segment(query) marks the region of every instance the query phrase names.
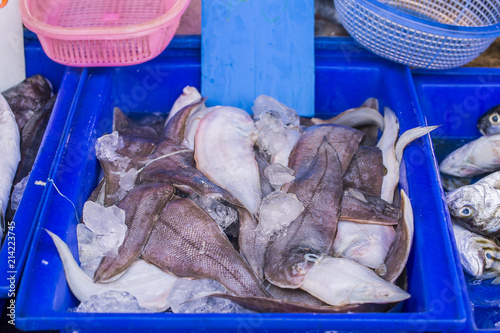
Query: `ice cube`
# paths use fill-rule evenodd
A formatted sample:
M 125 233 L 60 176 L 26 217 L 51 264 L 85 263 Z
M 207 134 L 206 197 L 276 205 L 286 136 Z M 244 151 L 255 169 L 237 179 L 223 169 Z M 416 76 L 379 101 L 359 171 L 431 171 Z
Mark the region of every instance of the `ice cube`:
M 275 189 L 279 189 L 282 185 L 292 181 L 296 178 L 292 175 L 294 174 L 294 170 L 283 165 L 279 163 L 275 163 L 268 166 L 264 169 L 264 174 L 271 184 Z
M 80 303 L 80 304 L 74 311 L 76 312 L 89 313 L 140 313 L 151 312 L 153 311 L 141 307 L 135 297 L 127 292 L 110 290 L 98 295 L 92 295 L 86 300 Z
M 275 99 L 269 96 L 261 95 L 256 98 L 252 107 L 252 111 L 255 119 L 259 119 L 261 114 L 267 111 L 273 111 L 278 112 L 284 124 L 294 126 L 299 126 L 300 119 L 296 111 L 279 102 Z
M 124 172 L 120 175 L 120 179 L 119 184 L 122 189 L 128 192 L 129 191 L 135 186 L 135 182 L 137 177 L 137 171 L 134 167 L 129 170 Z
M 95 271 L 93 267 L 97 268 L 96 263 L 104 256 L 109 253 L 117 253 L 118 249 L 124 240 L 127 229 L 125 222 L 125 212 L 121 209 L 115 206 L 105 207 L 91 201 L 87 201 L 84 206 L 83 213 L 83 220 L 84 224 L 77 225 L 77 233 L 81 266 L 91 277 Z
M 126 227 L 124 223 L 125 219 L 125 211 L 114 205 L 107 207 L 105 207 L 91 201 L 87 201 L 84 205 L 83 214 L 83 220 L 86 226 L 94 233 L 100 235 L 107 235 L 111 233 L 118 233 L 118 235 L 125 234 L 126 230 Z
M 124 142 L 117 131 L 115 131 L 110 134 L 104 135 L 102 137 L 98 138 L 95 146 L 96 152 L 96 157 L 100 160 L 105 160 L 110 162 L 114 162 L 118 160 L 124 158 L 115 151 L 124 147 Z
M 259 148 L 265 152 L 270 155 L 276 154 L 280 149 L 282 147 L 286 146 L 287 142 L 286 130 L 284 126 L 283 122 L 280 117 L 276 112 L 272 111 L 266 111 L 260 115 L 260 119 L 255 122 L 257 137 L 257 141 L 256 143 Z
M 226 291 L 224 287 L 219 283 L 213 280 L 207 279 L 194 280 L 186 279 L 178 279 L 174 284 L 167 300 L 170 303 L 171 309 L 174 313 L 252 313 L 252 311 L 246 309 L 229 300 L 215 297 L 203 297 L 215 293 L 225 293 Z
M 13 191 L 11 195 L 11 208 L 14 212 L 15 211 L 17 210 L 23 195 L 29 179 L 29 174 L 26 176 L 20 181 L 16 184 L 15 185 Z
M 299 216 L 304 209 L 303 205 L 293 193 L 285 193 L 280 191 L 276 191 L 271 193 L 262 200 L 259 210 L 259 224 L 257 228 L 258 233 L 269 236 L 284 231 L 289 224 Z
M 194 194 L 190 195 L 190 199 L 207 212 L 220 226 L 223 230 L 225 229 L 238 220 L 238 216 L 236 210 L 233 208 L 225 205 L 219 201 L 221 197 L 220 194 L 207 194 L 203 195 Z

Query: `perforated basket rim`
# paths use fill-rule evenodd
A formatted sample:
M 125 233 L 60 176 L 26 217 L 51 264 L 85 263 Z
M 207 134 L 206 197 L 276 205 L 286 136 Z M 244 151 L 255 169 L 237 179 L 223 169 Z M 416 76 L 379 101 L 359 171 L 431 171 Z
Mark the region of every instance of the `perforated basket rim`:
M 485 38 L 500 37 L 500 22 L 496 24 L 492 25 L 476 27 L 471 27 L 447 24 L 434 21 L 418 17 L 405 12 L 396 8 L 392 7 L 377 0 L 351 0 L 370 10 L 384 17 L 404 26 L 407 26 L 413 29 L 422 31 L 433 34 L 438 34 L 450 37 L 463 38 Z M 334 0 L 337 7 L 337 2 L 341 5 L 347 0 Z
M 24 24 L 29 29 L 38 34 L 43 34 L 44 36 L 56 39 L 114 39 L 109 35 L 114 35 L 124 40 L 128 36 L 142 34 L 155 30 L 171 21 L 173 21 L 181 15 L 188 6 L 191 0 L 177 0 L 170 10 L 164 14 L 152 20 L 138 24 L 116 27 L 87 27 L 83 28 L 77 27 L 60 27 L 48 24 L 41 21 L 32 16 L 27 5 L 28 0 L 20 0 L 19 3 L 22 20 Z

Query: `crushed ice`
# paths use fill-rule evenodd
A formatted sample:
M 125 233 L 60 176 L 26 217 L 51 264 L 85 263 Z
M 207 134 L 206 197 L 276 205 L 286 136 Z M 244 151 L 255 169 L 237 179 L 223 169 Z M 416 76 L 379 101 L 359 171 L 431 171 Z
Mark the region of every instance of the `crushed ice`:
M 275 99 L 269 96 L 261 95 L 256 98 L 252 107 L 252 111 L 255 119 L 260 119 L 262 114 L 267 111 L 273 111 L 279 114 L 281 119 L 283 120 L 284 125 L 299 126 L 300 122 L 300 119 L 296 111 L 279 102 Z
M 81 302 L 78 307 L 74 310 L 75 312 L 90 313 L 139 313 L 151 312 L 153 311 L 141 307 L 135 297 L 127 292 L 123 291 L 118 291 L 110 290 L 112 291 L 107 291 L 98 295 L 92 295 L 86 300 Z
M 105 207 L 91 201 L 87 201 L 84 206 L 83 213 L 83 220 L 84 224 L 77 225 L 77 232 L 79 252 L 79 257 L 82 269 L 92 277 L 97 268 L 101 259 L 108 253 L 117 253 L 119 247 L 123 242 L 127 228 L 125 224 L 125 212 L 121 209 L 115 206 Z
M 229 300 L 215 297 L 203 297 L 215 293 L 226 293 L 225 288 L 219 283 L 213 280 L 207 279 L 192 280 L 190 279 L 178 279 L 174 284 L 167 300 L 170 304 L 172 312 L 177 313 L 252 313 L 252 311 L 246 309 Z
M 270 236 L 283 230 L 294 220 L 301 214 L 304 209 L 303 205 L 294 194 L 281 192 L 282 191 L 275 191 L 266 196 L 262 201 L 259 211 L 259 224 L 257 228 L 258 232 L 264 235 Z
M 238 220 L 237 211 L 234 209 L 221 203 L 219 200 L 221 198 L 220 194 L 207 194 L 203 195 L 193 194 L 190 195 L 190 199 L 207 212 L 219 225 L 223 230 L 225 229 Z
M 296 178 L 292 175 L 294 174 L 294 170 L 283 165 L 279 163 L 275 163 L 268 166 L 264 169 L 264 176 L 268 179 L 270 183 L 275 189 L 279 189 L 281 186 L 294 180 Z

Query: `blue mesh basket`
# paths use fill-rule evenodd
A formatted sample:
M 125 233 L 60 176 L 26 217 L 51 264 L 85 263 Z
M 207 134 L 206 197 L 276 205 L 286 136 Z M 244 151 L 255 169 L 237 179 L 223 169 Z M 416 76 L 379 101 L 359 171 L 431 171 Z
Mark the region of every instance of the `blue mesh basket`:
M 467 63 L 475 58 L 487 48 L 500 34 L 500 0 L 385 0 L 381 1 L 373 0 L 334 0 L 336 9 L 343 25 L 352 37 L 368 49 L 381 56 L 394 61 L 417 68 L 442 69 L 457 67 Z

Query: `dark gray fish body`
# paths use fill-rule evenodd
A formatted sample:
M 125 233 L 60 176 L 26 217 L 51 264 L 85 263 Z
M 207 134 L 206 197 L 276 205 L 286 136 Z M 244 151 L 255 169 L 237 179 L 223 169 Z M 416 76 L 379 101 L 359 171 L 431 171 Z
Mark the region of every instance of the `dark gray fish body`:
M 154 151 L 151 155 L 151 159 L 139 174 L 138 178 L 138 182 L 168 182 L 185 192 L 191 193 L 193 192 L 201 195 L 213 193 L 220 194 L 222 198 L 233 205 L 240 206 L 242 205 L 228 192 L 213 183 L 200 171 L 196 167 L 193 151 L 180 145 L 177 141 L 171 139 L 167 139 L 158 144 Z
M 344 190 L 341 205 L 341 213 L 340 220 L 345 221 L 385 225 L 394 225 L 398 224 L 399 209 L 377 196 L 374 196 L 356 189 L 351 188 Z
M 350 163 L 353 156 L 357 151 L 359 142 L 363 139 L 364 135 L 361 131 L 356 130 L 352 128 L 338 125 L 316 125 L 310 127 L 303 133 L 292 152 L 290 156 L 289 167 L 294 170 L 296 179 L 301 177 L 308 169 L 310 164 L 317 152 L 318 148 L 322 143 L 324 138 L 330 143 L 337 153 L 341 165 L 342 175 L 344 175 Z
M 173 195 L 174 189 L 170 184 L 162 183 L 147 183 L 135 186 L 123 199 L 117 206 L 125 211 L 125 223 L 128 228 L 123 242 L 119 249 L 117 254 L 108 254 L 102 260 L 95 274 L 94 279 L 95 282 L 106 281 L 123 272 L 138 258 L 149 238 L 151 232 L 157 220 L 161 210 Z
M 263 158 L 260 154 L 256 152 L 255 155 L 255 159 L 257 163 L 259 169 L 260 181 L 262 196 L 262 197 L 266 197 L 269 194 L 274 191 L 274 189 L 269 180 L 265 175 L 264 170 L 266 167 L 270 165 L 268 161 Z
M 255 296 L 264 297 L 269 296 L 262 284 L 238 252 L 236 252 L 227 238 L 214 220 L 204 211 L 189 199 L 176 199 L 167 204 L 162 211 L 142 255 L 144 259 L 162 269 L 179 277 L 206 278 L 218 281 L 230 292 L 239 296 Z
M 253 296 L 242 297 L 226 294 L 213 294 L 209 297 L 216 297 L 228 299 L 246 308 L 256 312 L 279 313 L 351 313 L 374 312 L 387 312 L 394 304 L 369 304 L 371 303 L 339 306 L 316 306 L 303 304 L 291 301 L 274 299 L 261 297 L 251 297 Z
M 201 98 L 201 99 L 184 107 L 176 113 L 172 118 L 168 120 L 166 124 L 160 140 L 162 139 L 169 138 L 177 140 L 179 142 L 183 142 L 185 134 L 186 128 L 186 123 L 192 111 L 196 110 L 199 106 L 205 103 L 206 98 Z
M 316 155 L 305 172 L 293 182 L 288 191 L 296 195 L 299 201 L 304 205 L 304 209 L 300 216 L 289 224 L 285 235 L 278 236 L 268 247 L 266 254 L 264 270 L 266 279 L 279 287 L 290 288 L 298 288 L 302 283 L 309 270 L 314 266 L 316 259 L 330 252 L 337 229 L 337 225 L 340 214 L 340 203 L 342 196 L 342 173 L 340 160 L 335 149 L 325 139 L 317 150 Z
M 371 194 L 371 195 L 380 197 L 384 173 L 382 151 L 376 147 L 370 147 L 360 146 L 357 152 L 354 156 L 343 178 L 344 188 L 350 187 L 358 189 Z
M 309 306 L 328 306 L 328 304 L 322 301 L 303 290 L 299 289 L 292 289 L 280 288 L 270 283 L 265 287 L 271 295 L 276 299 L 284 301 L 292 302 Z
M 240 252 L 249 265 L 258 277 L 262 280 L 264 279 L 264 273 L 263 271 L 265 254 L 267 247 L 268 239 L 264 239 L 263 237 L 259 237 L 257 230 L 258 222 L 246 209 L 241 207 L 242 208 L 238 208 L 238 214 L 240 227 L 238 240 Z
M 482 135 L 489 135 L 497 133 L 500 133 L 500 105 L 497 105 L 489 110 L 479 118 L 478 123 L 478 128 Z
M 21 160 L 19 164 L 15 179 L 13 184 L 17 184 L 22 179 L 30 173 L 34 163 L 51 114 L 56 98 L 54 96 L 37 112 L 31 117 L 21 131 Z
M 32 115 L 23 128 L 21 132 L 21 158 L 12 184 L 15 185 L 18 183 L 30 173 L 32 169 L 42 140 L 55 102 L 56 97 L 54 95 L 42 108 L 42 109 Z M 5 216 L 6 221 L 12 221 L 14 217 L 15 211 L 11 209 L 11 206 L 9 202 Z
M 14 112 L 20 131 L 22 129 L 34 113 L 41 109 L 48 101 L 52 95 L 52 87 L 49 81 L 41 75 L 37 74 L 24 80 L 23 82 L 3 92 L 1 92 Z
M 118 108 L 114 108 L 113 130 L 118 133 L 119 139 L 123 141 L 123 147 L 116 149 L 115 153 L 118 157 L 119 161 L 115 158 L 99 158 L 102 167 L 105 175 L 105 194 L 104 205 L 109 206 L 121 200 L 123 191 L 120 182 L 122 180 L 123 174 L 133 169 L 138 170 L 146 164 L 148 157 L 153 150 L 158 139 L 158 135 L 153 128 L 146 126 L 138 126 Z

